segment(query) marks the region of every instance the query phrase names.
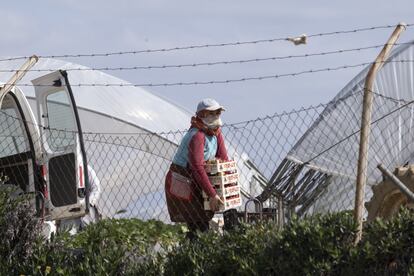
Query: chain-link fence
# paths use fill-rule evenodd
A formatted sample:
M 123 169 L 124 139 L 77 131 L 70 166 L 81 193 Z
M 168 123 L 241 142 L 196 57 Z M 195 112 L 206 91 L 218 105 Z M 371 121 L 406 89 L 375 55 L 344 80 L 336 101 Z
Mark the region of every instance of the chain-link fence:
M 83 133 L 83 143 L 64 118 L 65 113 L 60 113 L 65 130 L 54 129 L 52 124 L 40 127 L 22 116 L 19 105 L 10 98 L 2 102 L 0 117 L 0 173 L 8 177 L 6 184 L 16 185 L 26 192 L 37 194 L 36 207 L 46 218 L 59 218 L 59 212 L 68 216 L 83 212 L 82 202 L 86 193 L 93 193 L 84 188 L 89 184 L 99 185 L 99 198 L 90 199 L 103 217 L 134 217 L 144 219 L 156 219 L 169 222 L 170 218 L 166 202 L 165 179 L 180 143 L 186 140 L 186 164 L 184 174 L 193 181 L 191 189 L 194 197 L 199 197 L 206 188 L 198 182 L 205 182 L 204 175 L 194 175 L 197 168 L 200 154 L 202 159 L 218 157 L 215 149 L 221 147 L 220 142 L 203 135 L 202 144 L 198 144 L 197 132 L 189 134 L 188 130 L 159 133 Z M 355 197 L 355 183 L 359 144 L 359 134 L 363 92 L 356 88 L 353 92 L 328 103 L 229 125 L 222 127 L 228 159 L 235 160 L 239 176 L 238 180 L 243 204 L 238 209 L 244 212 L 245 204 L 249 199 L 255 198 L 280 221 L 295 213 L 300 216 L 312 213 L 321 213 L 353 209 Z M 380 182 L 382 175 L 375 167 L 380 163 L 391 169 L 411 162 L 414 150 L 412 140 L 414 110 L 410 102 L 390 98 L 374 92 L 373 118 L 369 151 L 368 183 L 365 200 L 370 200 L 373 194 L 370 188 Z M 86 154 L 89 170 L 81 158 L 83 150 Z M 89 176 L 89 181 L 81 176 L 85 171 Z M 200 194 L 194 195 L 195 188 Z M 41 166 L 47 161 L 47 166 Z

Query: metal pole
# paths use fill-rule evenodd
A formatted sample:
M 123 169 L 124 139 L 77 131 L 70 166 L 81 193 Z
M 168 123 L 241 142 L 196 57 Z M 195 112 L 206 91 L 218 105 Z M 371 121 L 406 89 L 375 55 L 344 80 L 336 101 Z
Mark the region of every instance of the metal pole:
M 365 83 L 363 101 L 363 106 L 361 122 L 361 127 L 358 164 L 357 172 L 354 217 L 355 221 L 358 225 L 358 231 L 356 237 L 355 243 L 359 242 L 362 236 L 362 220 L 364 204 L 365 188 L 367 176 L 368 154 L 368 150 L 370 130 L 372 109 L 373 97 L 372 89 L 377 71 L 380 69 L 388 57 L 388 54 L 399 37 L 400 33 L 405 30 L 406 24 L 404 23 L 399 23 L 373 64 L 372 65 L 367 75 Z
M 381 164 L 380 163 L 377 167 L 380 171 L 390 179 L 392 183 L 396 185 L 400 190 L 401 192 L 407 196 L 410 201 L 414 202 L 414 193 L 410 191 L 410 190 L 402 181 L 386 168 Z
M 280 228 L 282 228 L 284 224 L 284 218 L 283 201 L 282 196 L 279 196 L 278 199 L 278 223 Z
M 38 61 L 38 57 L 34 55 L 33 55 L 19 68 L 7 82 L 0 90 L 0 103 L 2 98 L 2 97 L 14 87 L 26 74 L 37 62 Z

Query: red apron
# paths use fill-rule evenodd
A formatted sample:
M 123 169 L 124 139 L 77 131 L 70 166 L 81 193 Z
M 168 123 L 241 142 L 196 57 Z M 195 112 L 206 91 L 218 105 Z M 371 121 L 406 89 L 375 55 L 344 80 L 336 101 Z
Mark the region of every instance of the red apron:
M 165 186 L 166 198 L 169 215 L 172 222 L 184 222 L 189 223 L 193 222 L 208 221 L 212 219 L 214 212 L 204 210 L 202 192 L 201 188 L 193 179 L 189 170 L 177 165 L 172 164 L 166 177 Z M 177 176 L 179 180 L 187 178 L 189 182 L 187 187 L 184 182 L 179 185 L 175 182 L 173 186 L 172 181 L 177 181 Z M 179 175 L 172 175 L 177 174 Z

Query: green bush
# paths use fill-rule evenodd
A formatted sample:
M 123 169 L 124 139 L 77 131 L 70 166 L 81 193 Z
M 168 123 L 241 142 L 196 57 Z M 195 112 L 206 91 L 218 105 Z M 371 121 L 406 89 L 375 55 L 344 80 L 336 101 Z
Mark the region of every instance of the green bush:
M 256 274 L 256 267 L 257 257 L 264 249 L 268 239 L 275 234 L 274 225 L 268 224 L 258 224 L 254 225 L 242 225 L 230 232 L 226 232 L 222 235 L 214 232 L 199 235 L 195 242 L 190 242 L 186 241 L 167 254 L 165 264 L 165 275 L 252 275 Z
M 414 213 L 404 209 L 398 216 L 389 221 L 378 220 L 372 223 L 365 225 L 363 238 L 356 248 L 353 244 L 356 232 L 356 226 L 350 212 L 314 216 L 306 219 L 294 219 L 280 231 L 275 225 L 269 224 L 243 225 L 234 231 L 222 234 L 212 233 L 201 234 L 194 243 L 184 242 L 165 255 L 163 260 L 157 264 L 163 266 L 157 271 L 164 271 L 165 275 L 352 275 L 414 275 Z
M 153 220 L 144 221 L 137 219 L 106 219 L 98 222 L 98 223 L 89 225 L 85 230 L 76 235 L 69 241 L 68 241 L 71 247 L 83 247 L 81 248 L 91 247 L 95 249 L 101 248 L 111 242 L 122 244 L 129 250 L 133 249 L 137 250 L 141 254 L 145 254 L 150 253 L 156 245 L 167 248 L 184 237 L 183 233 L 186 230 L 180 226 L 169 225 L 159 221 Z
M 42 256 L 46 256 L 38 266 L 43 267 L 50 266 L 53 273 L 64 275 L 142 275 L 142 273 L 149 274 L 160 275 L 162 266 L 158 264 L 157 251 L 167 250 L 184 237 L 182 226 L 174 226 L 165 224 L 159 221 L 151 220 L 146 222 L 136 219 L 106 219 L 94 224 L 90 225 L 83 231 L 74 236 L 70 236 L 67 232 L 58 234 L 53 240 L 42 247 Z
M 40 234 L 41 228 L 41 223 L 35 216 L 35 211 L 31 206 L 32 197 L 27 195 L 19 195 L 19 189 L 11 187 L 8 188 L 2 187 L 0 191 L 0 271 L 1 275 L 17 274 L 19 271 L 26 270 L 33 265 L 31 256 L 33 255 L 41 243 L 41 238 Z
M 85 230 L 72 237 L 68 236 L 64 237 L 65 243 L 67 249 L 82 249 L 83 253 L 83 259 L 79 266 L 79 270 L 70 272 L 83 273 L 88 272 L 100 275 L 115 275 L 130 274 L 143 269 L 158 269 L 157 251 L 163 250 L 167 250 L 184 237 L 183 230 L 180 226 L 167 225 L 159 221 L 151 220 L 145 222 L 137 219 L 107 219 L 88 226 Z
M 0 275 L 44 275 L 48 274 L 57 275 L 138 275 L 147 274 L 152 271 L 154 275 L 160 275 L 162 266 L 158 264 L 158 252 L 167 251 L 184 238 L 184 228 L 180 226 L 167 225 L 159 221 L 151 220 L 146 222 L 136 219 L 113 219 L 103 220 L 95 224 L 88 226 L 85 230 L 74 236 L 70 236 L 68 232 L 60 233 L 52 237 L 51 241 L 46 241 L 42 235 L 42 221 L 35 216 L 35 212 L 32 207 L 32 197 L 27 195 L 16 195 L 16 189 L 2 187 L 0 191 L 0 245 Z
M 348 263 L 349 267 L 349 271 L 355 272 L 359 274 L 371 275 L 375 274 L 380 275 L 386 274 L 403 275 L 414 275 L 414 212 L 406 209 L 402 209 L 397 216 L 390 220 L 386 221 L 378 219 L 365 226 L 361 242 L 358 246 L 350 251 Z
M 356 225 L 354 224 L 352 214 L 347 212 L 333 214 L 319 215 L 304 219 L 294 219 L 281 231 L 280 235 L 270 241 L 263 252 L 258 258 L 258 268 L 259 274 L 296 275 L 318 275 L 337 274 L 344 261 L 344 256 L 350 250 L 356 231 Z
M 166 255 L 164 265 L 165 275 L 317 275 L 338 274 L 345 262 L 345 257 L 352 246 L 356 231 L 351 213 L 345 212 L 336 214 L 317 216 L 305 219 L 295 219 L 281 231 L 275 224 L 261 223 L 250 225 L 243 225 L 230 232 L 226 232 L 222 235 L 212 232 L 200 235 L 194 243 L 185 242 Z
M 403 275 L 414 275 L 414 212 L 404 209 L 394 218 L 388 221 L 377 220 L 364 226 L 364 233 L 361 241 L 357 246 L 353 246 L 356 230 L 352 214 L 348 212 L 324 215 L 318 215 L 303 219 L 294 219 L 281 230 L 276 225 L 267 223 L 258 223 L 251 225 L 241 225 L 231 231 L 222 233 L 211 232 L 200 234 L 195 241 L 189 242 L 184 237 L 185 228 L 179 225 L 168 225 L 158 221 L 143 221 L 136 219 L 108 219 L 89 226 L 85 230 L 74 236 L 70 236 L 67 232 L 58 234 L 49 241 L 42 240 L 40 223 L 30 206 L 31 197 L 25 196 L 12 197 L 9 190 L 0 190 L 0 199 L 0 275 L 155 275 Z

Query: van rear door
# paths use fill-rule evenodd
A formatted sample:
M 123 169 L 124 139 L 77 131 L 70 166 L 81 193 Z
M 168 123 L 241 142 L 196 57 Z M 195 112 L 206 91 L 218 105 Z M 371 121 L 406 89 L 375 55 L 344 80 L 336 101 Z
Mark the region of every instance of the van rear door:
M 42 149 L 43 153 L 42 162 L 42 172 L 47 184 L 48 193 L 45 200 L 47 218 L 51 220 L 78 217 L 83 216 L 87 211 L 87 200 L 86 189 L 87 169 L 86 157 L 79 118 L 75 102 L 66 71 L 57 71 L 32 80 L 35 90 L 40 128 L 42 139 Z

